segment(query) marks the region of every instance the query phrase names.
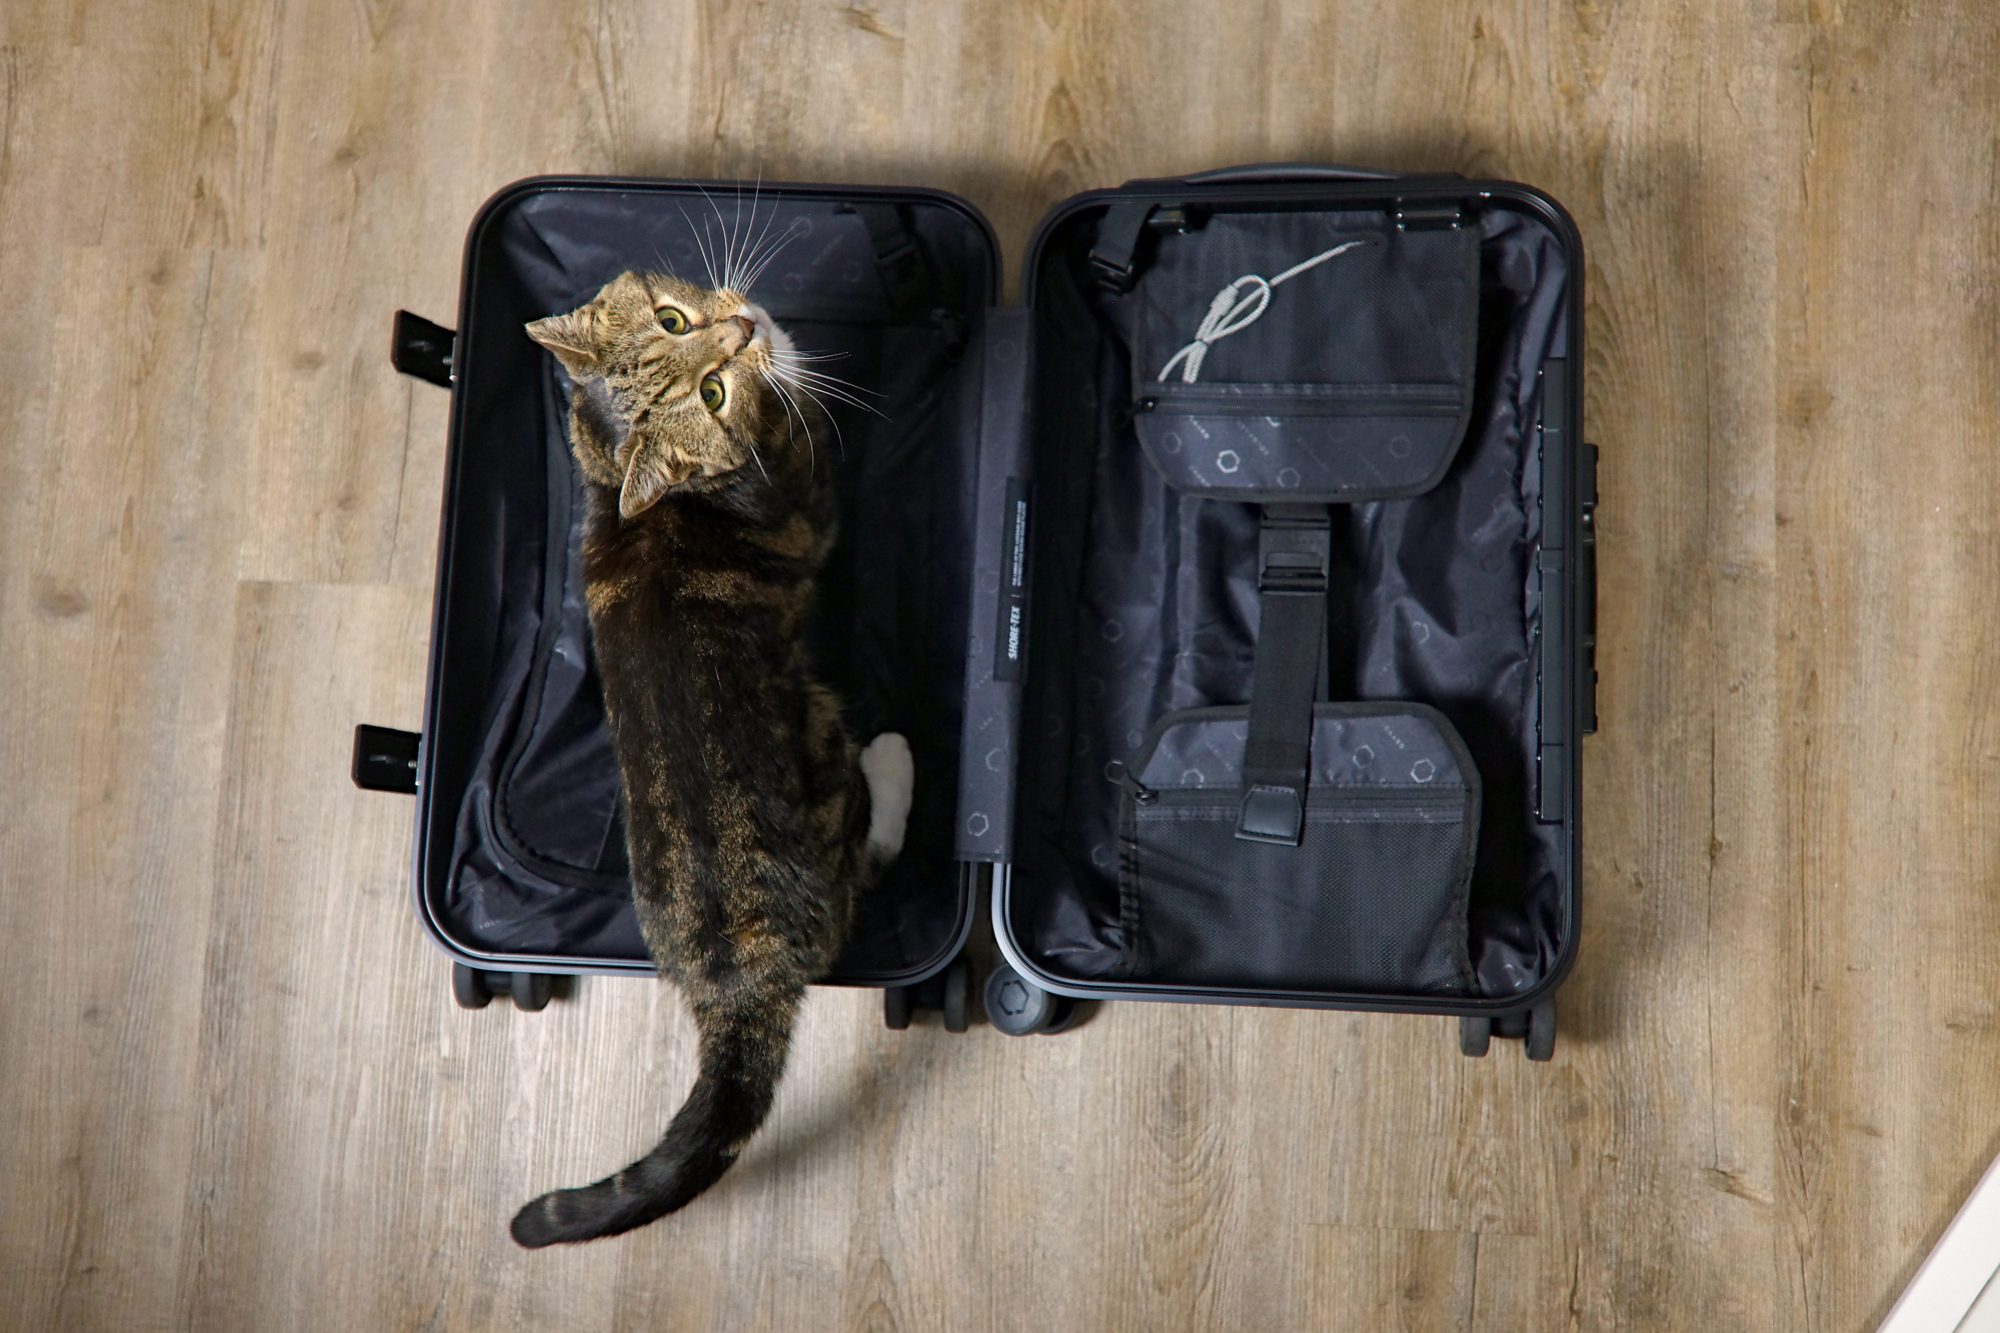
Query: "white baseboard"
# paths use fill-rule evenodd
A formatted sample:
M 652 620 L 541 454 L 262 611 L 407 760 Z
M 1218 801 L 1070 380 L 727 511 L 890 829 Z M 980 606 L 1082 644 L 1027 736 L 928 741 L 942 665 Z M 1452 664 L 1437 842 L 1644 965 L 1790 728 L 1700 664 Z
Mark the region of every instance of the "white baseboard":
M 1989 1167 L 1881 1326 L 1880 1333 L 2000 1333 L 2000 1281 L 1995 1280 L 2000 1268 L 2000 1158 Z

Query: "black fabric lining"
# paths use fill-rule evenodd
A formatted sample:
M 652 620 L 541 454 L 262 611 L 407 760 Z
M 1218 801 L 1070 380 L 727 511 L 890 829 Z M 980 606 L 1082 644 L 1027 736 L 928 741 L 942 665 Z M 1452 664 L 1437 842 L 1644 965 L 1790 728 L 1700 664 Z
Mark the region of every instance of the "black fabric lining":
M 608 187 L 526 192 L 481 226 L 469 268 L 473 316 L 459 335 L 464 365 L 454 493 L 454 548 L 439 689 L 454 695 L 438 735 L 436 810 L 457 810 L 447 869 L 426 879 L 428 909 L 448 937 L 467 948 L 568 962 L 644 960 L 629 901 L 615 767 L 603 726 L 574 555 L 578 488 L 565 436 L 566 404 L 547 357 L 520 332 L 526 320 L 574 307 L 624 267 L 665 267 L 703 274 L 679 195 L 671 189 Z M 968 571 L 961 535 L 969 523 L 970 455 L 957 444 L 976 438 L 977 378 L 961 372 L 991 292 L 991 243 L 975 219 L 943 204 L 911 204 L 909 221 L 939 275 L 920 311 L 890 304 L 863 227 L 833 199 L 775 200 L 766 192 L 759 219 L 777 207 L 773 236 L 801 218 L 810 228 L 775 261 L 753 293 L 806 349 L 848 353 L 829 370 L 879 393 L 882 416 L 839 410 L 843 443 L 830 436 L 819 447 L 841 452 L 842 529 L 809 630 L 823 672 L 842 694 L 858 742 L 890 728 L 908 734 L 918 766 L 916 803 L 905 853 L 865 904 L 833 980 L 872 980 L 941 964 L 968 917 L 971 899 L 953 851 Z
M 1255 506 L 1174 493 L 1142 454 L 1127 405 L 1161 385 L 1134 383 L 1128 299 L 1102 294 L 1085 262 L 1096 220 L 1086 211 L 1049 233 L 1035 278 L 1037 374 L 1033 424 L 1040 504 L 1031 659 L 1021 751 L 1023 799 L 1009 894 L 1009 933 L 1039 968 L 1083 981 L 1117 978 L 1133 946 L 1120 847 L 1129 828 L 1106 765 L 1132 759 L 1143 733 L 1168 712 L 1245 700 L 1258 633 Z M 1537 717 L 1531 647 L 1540 610 L 1532 588 L 1540 485 L 1533 427 L 1537 368 L 1565 347 L 1566 262 L 1561 241 L 1528 213 L 1497 205 L 1468 221 L 1477 248 L 1479 304 L 1467 437 L 1432 490 L 1412 498 L 1335 505 L 1329 632 L 1333 699 L 1418 702 L 1436 707 L 1463 738 L 1486 789 L 1469 887 L 1469 993 L 1500 996 L 1527 991 L 1547 975 L 1566 945 L 1568 873 L 1564 828 L 1538 823 L 1534 804 Z M 1274 303 L 1257 326 L 1273 337 L 1310 337 Z

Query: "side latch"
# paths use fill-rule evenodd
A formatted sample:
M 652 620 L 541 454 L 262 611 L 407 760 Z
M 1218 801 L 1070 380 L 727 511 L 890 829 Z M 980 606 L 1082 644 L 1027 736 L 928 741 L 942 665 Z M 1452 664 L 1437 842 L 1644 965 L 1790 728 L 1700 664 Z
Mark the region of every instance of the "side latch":
M 353 783 L 361 789 L 414 795 L 418 789 L 418 766 L 421 738 L 419 733 L 365 724 L 355 726 L 351 772 Z
M 391 359 L 393 367 L 400 372 L 449 389 L 454 381 L 455 332 L 405 310 L 397 310 L 393 319 Z

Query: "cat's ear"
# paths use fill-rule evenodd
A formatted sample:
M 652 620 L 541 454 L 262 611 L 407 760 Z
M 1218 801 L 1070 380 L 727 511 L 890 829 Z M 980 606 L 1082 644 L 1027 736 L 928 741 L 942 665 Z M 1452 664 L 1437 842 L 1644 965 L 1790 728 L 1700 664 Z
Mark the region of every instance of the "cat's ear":
M 630 520 L 644 513 L 660 501 L 669 490 L 688 481 L 697 470 L 696 465 L 657 443 L 642 443 L 631 449 L 618 507 L 622 518 Z
M 597 360 L 592 349 L 590 309 L 585 307 L 576 311 L 535 321 L 526 326 L 527 333 L 535 342 L 552 352 L 573 377 L 591 376 L 597 372 Z

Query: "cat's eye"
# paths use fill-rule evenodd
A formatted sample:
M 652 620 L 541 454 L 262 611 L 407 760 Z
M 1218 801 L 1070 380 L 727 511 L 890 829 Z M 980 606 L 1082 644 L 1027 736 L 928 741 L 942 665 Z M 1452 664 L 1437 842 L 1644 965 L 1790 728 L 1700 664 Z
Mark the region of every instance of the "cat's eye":
M 700 397 L 703 405 L 710 413 L 718 413 L 724 406 L 727 396 L 726 388 L 722 379 L 718 374 L 712 372 L 703 378 L 699 387 Z
M 662 326 L 668 333 L 678 335 L 687 333 L 691 326 L 686 314 L 678 308 L 668 306 L 659 311 L 659 319 Z

